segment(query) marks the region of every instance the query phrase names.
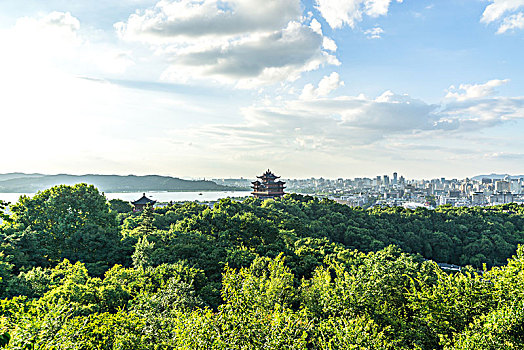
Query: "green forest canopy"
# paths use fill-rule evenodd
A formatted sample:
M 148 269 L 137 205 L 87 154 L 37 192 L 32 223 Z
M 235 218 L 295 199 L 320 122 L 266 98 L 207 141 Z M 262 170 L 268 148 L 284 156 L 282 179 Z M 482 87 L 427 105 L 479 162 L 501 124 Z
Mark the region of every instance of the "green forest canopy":
M 379 208 L 364 210 L 306 196 L 288 195 L 281 199 L 263 201 L 253 198 L 238 202 L 225 198 L 211 207 L 190 202 L 134 213 L 123 203 L 107 200 L 94 186 L 81 184 L 72 186 L 56 186 L 30 197 L 23 197 L 9 208 L 12 213 L 0 228 L 1 241 L 0 254 L 0 343 L 8 349 L 306 349 L 524 349 L 524 249 L 516 249 L 524 240 L 524 206 L 512 204 L 492 207 L 462 208 L 440 207 L 433 211 L 423 209 Z M 445 273 L 433 262 L 425 259 L 468 266 L 457 273 Z

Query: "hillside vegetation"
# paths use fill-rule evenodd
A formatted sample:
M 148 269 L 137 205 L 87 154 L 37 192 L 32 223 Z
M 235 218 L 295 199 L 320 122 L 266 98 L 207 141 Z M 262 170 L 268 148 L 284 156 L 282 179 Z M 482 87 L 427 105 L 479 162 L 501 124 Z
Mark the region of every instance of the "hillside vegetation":
M 524 206 L 511 205 L 483 208 L 462 208 L 440 207 L 434 211 L 393 208 L 364 210 L 306 196 L 286 195 L 283 199 L 262 201 L 252 197 L 240 203 L 225 198 L 212 207 L 189 202 L 133 214 L 126 203 L 116 200 L 110 202 L 93 186 L 81 184 L 73 186 L 57 186 L 21 200 L 10 207 L 12 213 L 0 228 L 0 316 L 0 344 L 9 349 L 518 349 L 524 348 L 524 249 L 517 246 L 524 241 Z M 456 273 L 442 271 L 434 261 L 469 266 Z

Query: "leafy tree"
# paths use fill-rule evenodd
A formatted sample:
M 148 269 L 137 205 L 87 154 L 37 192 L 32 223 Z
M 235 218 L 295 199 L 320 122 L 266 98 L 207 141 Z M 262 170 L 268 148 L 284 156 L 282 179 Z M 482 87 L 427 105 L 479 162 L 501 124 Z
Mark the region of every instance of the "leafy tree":
M 524 248 L 516 248 L 524 239 L 524 206 L 515 204 L 482 208 L 440 207 L 433 211 L 398 208 L 351 208 L 329 200 L 297 195 L 265 201 L 253 198 L 240 202 L 227 199 L 219 201 L 212 208 L 194 203 L 176 204 L 163 208 L 148 208 L 140 213 L 120 213 L 120 227 L 114 209 L 92 185 L 58 186 L 21 201 L 13 209 L 12 222 L 0 225 L 0 321 L 0 341 L 7 349 L 283 349 L 523 349 Z M 457 272 L 445 272 L 435 263 L 426 259 L 472 266 Z
M 130 237 L 139 238 L 146 237 L 151 234 L 155 231 L 154 223 L 154 219 L 153 206 L 147 205 L 141 213 L 142 214 L 134 219 L 137 224 L 133 229 L 129 230 L 125 230 L 124 235 Z M 128 223 L 127 218 L 125 223 Z
M 10 222 L 11 220 L 10 216 L 4 212 L 9 204 L 1 200 L 0 201 L 0 223 L 3 221 Z
M 113 199 L 109 201 L 110 207 L 110 208 L 118 213 L 128 213 L 132 212 L 133 208 L 131 204 L 129 202 L 121 200 L 122 199 Z
M 114 213 L 110 210 L 105 198 L 94 186 L 85 184 L 78 184 L 73 186 L 60 185 L 38 193 L 34 197 L 22 196 L 19 202 L 11 206 L 13 222 L 12 226 L 5 240 L 7 251 L 11 245 L 10 253 L 14 256 L 12 261 L 17 262 L 16 268 L 21 269 L 36 266 L 51 266 L 66 258 L 72 261 L 83 261 L 92 273 L 101 274 L 115 263 L 124 260 L 120 255 L 120 235 Z M 27 244 L 39 247 L 33 253 Z M 27 251 L 26 255 L 22 257 L 18 256 L 20 251 Z M 44 256 L 46 261 L 41 261 Z
M 316 331 L 317 335 L 314 340 L 317 349 L 342 349 L 346 350 L 353 349 L 374 349 L 378 350 L 389 349 L 398 349 L 402 348 L 393 337 L 388 335 L 389 328 L 382 329 L 375 323 L 371 320 L 364 317 L 350 318 L 339 317 L 326 319 L 320 322 Z
M 139 239 L 135 247 L 135 250 L 132 257 L 133 261 L 133 266 L 137 268 L 145 268 L 153 266 L 153 254 L 155 243 L 148 241 L 146 236 L 139 238 Z

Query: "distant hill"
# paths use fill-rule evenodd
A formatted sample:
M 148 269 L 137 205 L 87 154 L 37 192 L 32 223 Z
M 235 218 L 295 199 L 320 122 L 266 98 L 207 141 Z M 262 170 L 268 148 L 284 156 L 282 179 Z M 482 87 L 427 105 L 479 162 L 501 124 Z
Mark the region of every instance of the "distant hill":
M 17 173 L 12 173 L 0 174 L 0 181 L 8 180 L 17 178 L 32 177 L 38 177 L 45 176 L 42 174 L 28 174 L 16 172 Z
M 481 180 L 484 178 L 495 180 L 499 180 L 503 179 L 507 176 L 510 176 L 511 179 L 517 179 L 524 178 L 524 175 L 518 175 L 500 174 L 492 174 L 488 175 L 481 175 L 475 176 L 471 179 L 480 181 Z
M 240 188 L 228 186 L 219 185 L 214 182 L 205 180 L 200 180 L 196 181 L 164 176 L 153 175 L 141 176 L 130 175 L 126 176 L 112 175 L 70 175 L 66 174 L 52 175 L 11 173 L 9 174 L 0 174 L 0 192 L 23 193 L 31 193 L 46 189 L 53 186 L 62 184 L 69 185 L 73 185 L 79 183 L 86 183 L 95 185 L 98 189 L 104 192 L 131 192 L 154 191 L 223 191 L 240 190 Z

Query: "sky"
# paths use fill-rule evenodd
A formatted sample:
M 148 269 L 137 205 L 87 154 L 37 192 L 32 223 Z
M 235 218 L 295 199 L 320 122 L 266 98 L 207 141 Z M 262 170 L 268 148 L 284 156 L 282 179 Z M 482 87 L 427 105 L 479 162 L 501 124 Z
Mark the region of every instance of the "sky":
M 408 178 L 461 178 L 490 173 L 524 174 L 524 0 L 127 0 L 111 1 L 63 0 L 5 0 L 0 2 L 0 132 L 1 136 L 0 173 L 13 172 L 127 174 L 157 174 L 188 178 L 254 177 L 268 168 L 285 178 L 348 178 L 398 173 Z

